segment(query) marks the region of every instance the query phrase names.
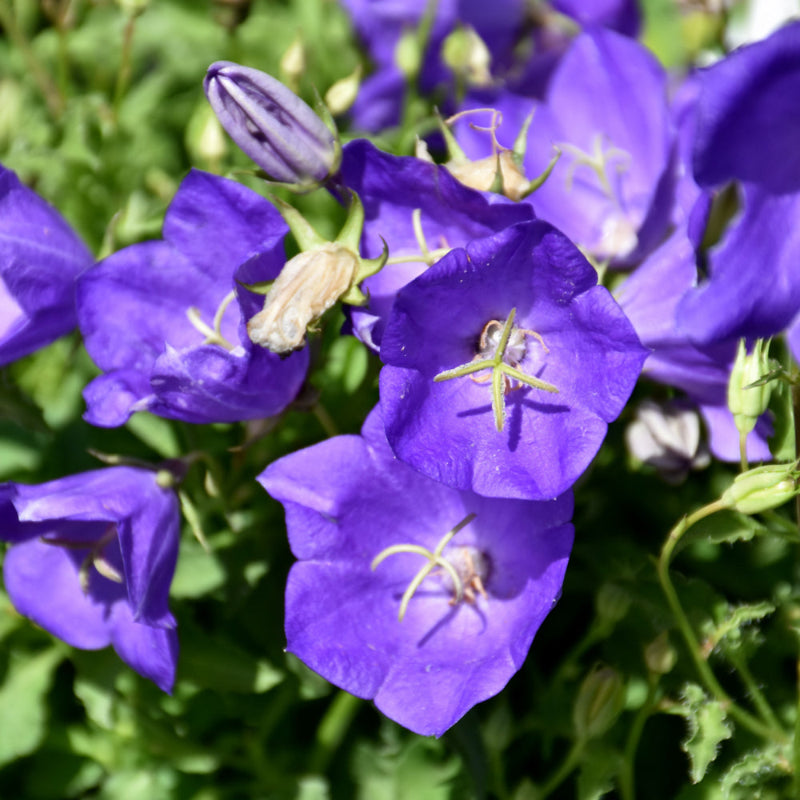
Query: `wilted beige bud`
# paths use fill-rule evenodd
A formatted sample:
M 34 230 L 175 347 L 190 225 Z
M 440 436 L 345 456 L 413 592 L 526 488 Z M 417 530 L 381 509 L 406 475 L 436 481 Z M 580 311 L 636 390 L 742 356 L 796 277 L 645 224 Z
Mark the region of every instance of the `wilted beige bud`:
M 529 187 L 529 182 L 519 167 L 514 161 L 512 152 L 508 150 L 503 150 L 498 153 L 472 162 L 456 163 L 449 162 L 446 166 L 449 172 L 460 182 L 468 187 L 481 191 L 493 191 L 497 185 L 498 167 L 502 184 L 502 193 L 511 200 L 518 201 L 524 197 Z
M 263 310 L 250 319 L 248 326 L 248 333 L 252 341 L 280 354 L 288 353 L 304 346 L 307 327 L 320 318 L 349 288 L 356 275 L 359 262 L 355 253 L 338 243 L 329 242 L 316 249 L 300 253 L 287 262 L 267 294 Z

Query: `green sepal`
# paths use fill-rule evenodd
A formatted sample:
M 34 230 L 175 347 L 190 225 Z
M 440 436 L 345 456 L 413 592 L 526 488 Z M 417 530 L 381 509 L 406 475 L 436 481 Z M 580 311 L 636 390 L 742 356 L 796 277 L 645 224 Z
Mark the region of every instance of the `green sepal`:
M 549 177 L 562 154 L 561 150 L 555 147 L 556 153 L 551 159 L 544 171 L 539 176 L 534 179 L 529 181 L 528 186 L 522 194 L 520 199 L 523 199 L 527 197 L 543 185 Z
M 690 776 L 693 783 L 697 783 L 703 779 L 710 764 L 716 758 L 721 742 L 732 737 L 733 728 L 729 721 L 724 707 L 722 703 L 709 697 L 699 685 L 688 682 L 684 687 L 681 705 L 675 711 L 685 717 L 689 728 L 687 737 L 680 745 L 690 758 Z
M 495 174 L 492 183 L 489 188 L 489 191 L 501 195 L 505 196 L 504 186 L 501 163 L 500 160 L 500 154 L 499 151 L 496 155 L 496 165 Z
M 355 283 L 343 294 L 339 298 L 342 303 L 346 303 L 350 305 L 358 306 L 362 307 L 367 305 L 369 300 L 368 295 L 361 290 Z
M 355 283 L 359 283 L 367 278 L 377 274 L 385 265 L 388 259 L 389 253 L 389 249 L 385 240 L 381 237 L 383 244 L 383 249 L 381 255 L 372 259 L 359 258 L 360 263 Z
M 319 235 L 307 220 L 294 207 L 275 195 L 270 195 L 269 199 L 276 207 L 287 224 L 302 252 L 313 250 L 327 244 L 328 240 Z
M 448 160 L 460 164 L 468 161 L 466 154 L 457 141 L 452 131 L 441 116 L 437 108 L 435 113 L 438 126 L 445 141 L 448 156 Z
M 365 216 L 364 207 L 357 194 L 353 191 L 349 191 L 349 200 L 347 214 L 345 221 L 339 233 L 334 241 L 350 250 L 354 253 L 359 254 L 360 243 L 364 225 Z
M 518 168 L 522 168 L 527 148 L 528 133 L 536 110 L 535 107 L 526 118 L 514 142 L 512 150 L 512 160 Z

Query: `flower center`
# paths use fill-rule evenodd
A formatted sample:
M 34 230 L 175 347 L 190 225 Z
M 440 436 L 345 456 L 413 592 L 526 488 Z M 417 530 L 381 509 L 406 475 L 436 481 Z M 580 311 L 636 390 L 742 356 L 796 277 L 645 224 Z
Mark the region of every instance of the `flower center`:
M 235 291 L 231 290 L 223 299 L 220 303 L 214 316 L 211 327 L 202 319 L 200 310 L 193 306 L 187 309 L 186 314 L 191 324 L 201 333 L 205 336 L 204 344 L 217 344 L 230 352 L 234 349 L 234 345 L 222 334 L 221 327 L 224 314 L 228 307 L 235 297 Z
M 566 175 L 566 186 L 568 191 L 572 191 L 575 174 L 580 167 L 587 167 L 595 176 L 601 192 L 608 201 L 610 206 L 602 221 L 600 240 L 591 248 L 594 255 L 601 258 L 623 257 L 629 255 L 635 248 L 638 243 L 636 228 L 623 207 L 619 182 L 620 176 L 629 171 L 632 159 L 628 152 L 609 143 L 603 134 L 598 133 L 592 139 L 591 152 L 587 152 L 576 146 L 568 143 L 558 144 L 564 154 L 571 159 Z
M 487 555 L 473 546 L 463 546 L 450 549 L 446 558 L 442 552 L 456 534 L 470 523 L 475 517 L 476 513 L 470 513 L 440 539 L 433 551 L 420 545 L 410 544 L 393 545 L 381 551 L 371 562 L 372 571 L 389 556 L 404 553 L 410 553 L 423 556 L 427 561 L 411 580 L 401 599 L 398 620 L 402 621 L 405 615 L 410 601 L 425 579 L 440 570 L 447 588 L 453 595 L 449 604 L 454 605 L 464 600 L 470 603 L 475 603 L 477 593 L 486 598 L 485 584 L 490 571 L 490 562 Z
M 88 594 L 90 569 L 92 565 L 100 575 L 116 583 L 123 583 L 124 577 L 107 559 L 103 551 L 117 537 L 117 528 L 115 523 L 110 523 L 101 537 L 94 541 L 84 541 L 53 537 L 41 537 L 41 541 L 46 544 L 63 547 L 67 549 L 78 550 L 89 549 L 79 569 L 79 583 L 84 594 Z
M 471 361 L 458 367 L 441 372 L 434 376 L 434 383 L 469 375 L 476 383 L 492 382 L 492 405 L 497 430 L 502 432 L 505 418 L 505 395 L 524 384 L 551 393 L 557 393 L 558 389 L 552 384 L 524 373 L 518 368 L 527 353 L 526 336 L 535 337 L 545 351 L 549 352 L 541 335 L 534 331 L 514 327 L 516 308 L 512 309 L 504 323 L 494 319 L 488 322 L 481 333 L 476 354 Z M 474 374 L 489 369 L 489 374 L 478 376 Z

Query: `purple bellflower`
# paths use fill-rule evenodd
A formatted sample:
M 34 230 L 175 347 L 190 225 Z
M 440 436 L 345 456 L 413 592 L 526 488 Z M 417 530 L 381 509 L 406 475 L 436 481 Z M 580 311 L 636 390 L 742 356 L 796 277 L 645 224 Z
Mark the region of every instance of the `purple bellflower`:
M 505 91 L 492 100 L 477 96 L 467 101 L 467 108 L 492 106 L 502 121 L 489 139 L 485 132 L 469 126 L 477 117 L 466 114 L 457 129 L 458 140 L 472 159 L 486 157 L 488 145 L 513 149 L 517 136 L 533 113 L 526 138 L 524 164 L 528 177 L 544 174 L 556 150 L 562 154 L 547 181 L 528 198 L 539 217 L 558 227 L 594 259 L 620 265 L 633 264 L 660 241 L 670 221 L 673 179 L 673 137 L 666 92 L 666 74 L 651 54 L 640 43 L 610 31 L 596 29 L 579 35 L 561 60 L 550 81 L 544 103 Z
M 93 263 L 93 256 L 56 210 L 20 182 L 14 172 L 0 166 L 0 365 L 7 364 L 44 346 L 67 333 L 77 325 L 74 298 L 74 282 L 78 274 Z
M 677 313 L 681 300 L 692 285 L 696 272 L 694 249 L 685 230 L 679 229 L 629 276 L 616 292 L 617 299 L 633 325 L 641 341 L 651 351 L 643 368 L 643 375 L 663 384 L 683 390 L 698 407 L 708 429 L 709 447 L 713 455 L 720 460 L 735 462 L 740 460 L 739 435 L 727 401 L 727 386 L 736 351 L 736 340 L 728 340 L 707 345 L 695 344 L 692 335 L 679 324 Z M 773 433 L 768 417 L 763 415 L 747 442 L 747 455 L 751 461 L 771 460 L 767 439 Z
M 335 136 L 313 110 L 287 87 L 266 73 L 231 62 L 221 61 L 210 65 L 204 80 L 204 88 L 209 101 L 221 124 L 241 149 L 273 180 L 310 188 L 321 183 L 337 168 L 340 151 Z
M 531 219 L 533 215 L 530 206 L 510 203 L 495 195 L 488 200 L 480 193 L 464 186 L 453 178 L 446 169 L 417 158 L 392 156 L 381 152 L 366 140 L 356 140 L 344 148 L 341 176 L 343 183 L 358 194 L 365 208 L 365 221 L 362 248 L 367 257 L 378 257 L 386 243 L 389 251 L 389 261 L 380 272 L 364 281 L 363 288 L 369 294 L 369 305 L 363 308 L 351 307 L 349 312 L 354 334 L 377 351 L 397 292 L 453 247 L 462 246 L 472 239 L 481 238 L 515 223 Z
M 145 410 L 165 417 L 198 423 L 236 421 L 273 415 L 283 410 L 297 393 L 306 373 L 308 358 L 306 349 L 283 359 L 250 342 L 245 323 L 260 310 L 264 299 L 244 287 L 276 278 L 285 261 L 283 238 L 288 228 L 273 206 L 254 192 L 234 182 L 206 173 L 193 170 L 182 183 L 167 212 L 163 240 L 132 245 L 110 256 L 82 276 L 77 289 L 78 316 L 88 352 L 105 374 L 95 379 L 83 392 L 88 406 L 86 420 L 98 426 L 122 425 L 134 411 Z
M 597 286 L 597 273 L 565 235 L 539 220 L 517 225 L 449 253 L 399 292 L 382 340 L 381 357 L 385 364 L 380 376 L 381 405 L 389 442 L 398 457 L 423 473 L 456 488 L 488 496 L 538 500 L 553 498 L 569 488 L 587 467 L 605 438 L 608 423 L 617 417 L 629 397 L 646 356 L 630 322 L 605 288 Z
M 760 42 L 742 48 L 698 74 L 699 90 L 693 161 L 695 177 L 703 187 L 716 187 L 731 181 L 740 181 L 741 210 L 708 256 L 708 277 L 684 297 L 678 312 L 678 320 L 701 345 L 734 337 L 767 337 L 783 331 L 800 311 L 800 232 L 796 223 L 800 215 L 800 109 L 800 22 L 792 23 Z
M 282 458 L 268 467 L 258 478 L 267 491 L 284 505 L 291 548 L 298 560 L 289 574 L 286 592 L 286 648 L 325 678 L 358 697 L 371 698 L 384 714 L 420 735 L 441 735 L 474 705 L 498 693 L 524 661 L 536 631 L 559 596 L 573 537 L 571 492 L 542 503 L 491 499 L 451 489 L 422 475 L 393 457 L 377 409 L 369 417 L 360 436 L 339 436 Z
M 111 644 L 125 663 L 169 693 L 174 680 L 178 648 L 175 621 L 168 608 L 168 595 L 177 556 L 181 520 L 176 493 L 159 485 L 156 472 L 126 467 L 113 467 L 67 477 L 33 487 L 9 482 L 0 486 L 0 539 L 12 543 L 3 560 L 4 585 L 17 611 L 71 646 L 82 649 L 101 649 Z

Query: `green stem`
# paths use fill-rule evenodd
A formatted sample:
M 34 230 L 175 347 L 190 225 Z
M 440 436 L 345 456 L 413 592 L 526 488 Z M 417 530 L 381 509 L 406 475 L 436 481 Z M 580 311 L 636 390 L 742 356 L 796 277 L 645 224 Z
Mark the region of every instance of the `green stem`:
M 586 744 L 586 739 L 578 739 L 574 743 L 561 764 L 546 782 L 539 790 L 537 796 L 537 800 L 543 800 L 555 791 L 572 772 L 577 766 Z
M 766 725 L 759 719 L 736 704 L 718 682 L 702 652 L 691 626 L 681 606 L 675 589 L 669 575 L 669 568 L 672 556 L 679 541 L 685 532 L 702 519 L 727 507 L 718 499 L 685 517 L 671 531 L 662 549 L 657 566 L 658 577 L 678 627 L 683 637 L 699 675 L 712 695 L 723 705 L 725 709 L 738 723 L 760 737 L 784 743 L 787 738 L 783 730 Z
M 12 43 L 19 49 L 34 80 L 43 96 L 51 116 L 55 119 L 59 119 L 64 109 L 65 101 L 57 85 L 53 80 L 50 74 L 40 61 L 24 33 L 17 23 L 16 17 L 7 0 L 0 0 L 0 23 L 5 30 Z
M 659 677 L 651 672 L 649 682 L 648 693 L 644 703 L 638 711 L 633 722 L 625 745 L 623 761 L 618 783 L 620 794 L 622 800 L 635 800 L 635 782 L 634 771 L 635 757 L 645 724 L 651 715 L 656 704 L 656 694 Z
M 317 402 L 312 408 L 312 412 L 324 430 L 328 437 L 332 438 L 338 435 L 339 431 L 332 417 L 321 403 Z
M 344 691 L 340 691 L 328 708 L 317 730 L 316 746 L 310 762 L 311 773 L 321 774 L 326 770 L 337 749 L 341 744 L 361 704 L 361 699 Z
M 754 678 L 744 657 L 738 652 L 732 652 L 728 657 L 732 664 L 740 675 L 741 679 L 745 686 L 747 691 L 751 698 L 756 709 L 766 724 L 776 729 L 781 729 L 781 724 L 775 714 Z
M 122 100 L 127 89 L 131 73 L 131 59 L 133 39 L 136 18 L 137 14 L 131 14 L 127 19 L 124 30 L 119 69 L 117 75 L 112 104 L 114 119 L 118 118 L 119 111 Z
M 739 443 L 740 457 L 741 471 L 746 472 L 749 468 L 749 467 L 746 449 L 747 433 L 740 431 L 739 434 Z
M 793 742 L 793 773 L 794 797 L 800 797 L 800 660 L 798 660 L 796 665 L 797 677 L 797 687 L 798 707 L 795 714 L 795 722 Z

